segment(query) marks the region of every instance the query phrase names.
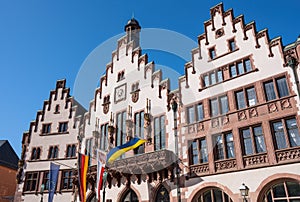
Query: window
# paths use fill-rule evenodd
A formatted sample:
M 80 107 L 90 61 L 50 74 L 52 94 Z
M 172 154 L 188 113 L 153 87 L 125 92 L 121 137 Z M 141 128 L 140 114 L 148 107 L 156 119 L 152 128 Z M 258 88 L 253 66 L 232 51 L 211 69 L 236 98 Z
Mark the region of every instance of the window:
M 92 152 L 93 142 L 93 138 L 87 138 L 85 142 L 85 154 L 89 156 L 92 156 Z
M 124 70 L 120 72 L 119 71 L 117 81 L 120 81 L 124 79 L 125 78 L 124 75 Z
M 55 112 L 53 113 L 57 114 L 60 113 L 60 105 L 56 105 L 55 108 Z
M 203 139 L 198 139 L 193 141 L 191 146 L 190 153 L 191 158 L 190 159 L 190 164 L 193 165 L 201 163 L 207 163 L 208 161 L 208 155 L 206 139 L 202 138 Z
M 63 171 L 62 174 L 62 182 L 61 180 L 62 184 L 61 185 L 62 189 L 72 189 L 73 187 L 73 172 L 69 170 L 65 171 Z
M 156 194 L 157 192 L 155 199 L 155 201 L 162 202 L 170 202 L 169 192 L 165 187 L 161 185 L 157 191 Z
M 244 59 L 240 61 L 234 63 L 229 66 L 230 74 L 231 77 L 235 77 L 235 76 L 243 74 L 252 70 L 252 67 L 251 62 L 249 58 L 245 59 Z
M 236 50 L 236 45 L 234 39 L 230 39 L 228 42 L 229 46 L 229 50 L 232 51 Z
M 137 83 L 132 84 L 132 92 L 134 92 L 138 90 L 139 90 L 139 82 L 135 82 Z
M 58 147 L 56 146 L 50 146 L 48 155 L 48 159 L 51 159 L 58 158 Z
M 245 89 L 244 89 L 240 91 L 235 92 L 236 103 L 237 109 L 241 109 L 255 105 L 256 105 L 257 102 L 255 88 L 253 87 Z
M 40 159 L 40 151 L 41 153 L 40 148 L 33 148 L 32 151 L 31 156 L 31 160 L 36 160 Z
M 25 191 L 35 191 L 37 189 L 38 179 L 38 173 L 36 172 L 32 173 L 27 173 L 26 175 L 25 184 L 24 182 L 25 186 Z
M 210 59 L 212 59 L 216 58 L 216 53 L 215 48 L 211 48 L 210 47 L 209 52 Z
M 285 201 L 295 202 L 300 201 L 300 185 L 298 181 L 286 180 L 282 182 L 277 183 L 269 188 L 264 196 L 264 201 L 269 202 L 287 202 Z
M 131 189 L 130 189 L 128 190 L 127 190 L 121 200 L 121 202 L 130 202 L 128 201 L 133 202 L 138 202 L 138 200 L 139 202 L 138 197 L 135 192 Z
M 215 70 L 211 72 L 207 73 L 203 75 L 203 81 L 204 87 L 206 87 L 223 81 L 223 73 L 221 69 L 217 70 Z
M 203 120 L 204 116 L 203 105 L 202 103 L 198 103 L 198 104 L 194 106 L 195 105 L 188 107 L 187 108 L 187 120 L 188 124 L 190 124 Z M 196 113 L 195 111 L 196 109 Z
M 234 158 L 235 157 L 234 148 L 233 136 L 231 132 L 227 133 L 216 135 L 213 137 L 214 141 L 214 145 L 215 145 L 214 149 L 215 159 L 218 160 L 230 158 Z
M 243 154 L 246 155 L 250 155 L 258 153 L 266 152 L 265 142 L 263 132 L 261 125 L 257 126 L 255 126 L 246 128 L 241 130 L 241 137 L 243 149 Z
M 68 122 L 61 122 L 63 123 L 59 123 L 59 128 L 58 132 L 63 133 L 63 132 L 67 132 L 68 128 Z
M 69 158 L 77 156 L 76 155 L 76 145 L 72 144 L 74 145 L 68 145 L 67 148 L 67 153 L 66 157 Z
M 232 202 L 232 199 L 222 190 L 218 188 L 212 187 L 207 190 L 206 188 L 202 193 L 196 195 L 192 201 L 211 202 Z
M 135 113 L 134 118 L 135 129 L 134 132 L 135 130 L 135 135 L 136 135 L 142 138 L 143 140 L 144 136 L 144 111 L 140 111 L 142 112 Z M 145 150 L 144 144 L 140 145 L 138 148 L 137 147 L 134 151 L 135 154 L 139 154 L 144 153 L 144 148 Z
M 51 172 L 47 171 L 45 173 L 44 171 L 43 179 L 43 183 L 45 187 L 44 186 L 44 190 L 49 190 L 49 185 L 50 173 Z
M 284 97 L 289 95 L 289 92 L 286 80 L 286 78 L 284 77 L 280 78 L 274 79 L 273 80 L 265 82 L 264 84 L 264 88 L 266 99 L 267 101 L 274 100 L 274 99 Z M 273 84 L 275 83 L 276 85 Z
M 274 138 L 276 144 L 276 148 L 278 149 L 282 149 L 290 147 L 300 146 L 300 137 L 298 128 L 297 123 L 295 118 L 291 118 L 287 119 L 284 119 L 276 121 L 271 124 L 272 126 Z
M 154 150 L 157 150 L 164 149 L 166 145 L 165 122 L 165 116 L 162 116 L 154 118 Z
M 42 127 L 42 134 L 47 134 L 51 132 L 51 124 L 43 124 Z
M 211 99 L 210 102 L 210 108 L 211 116 L 216 116 L 218 115 L 227 113 L 229 110 L 228 106 L 228 102 L 227 95 L 223 96 L 221 96 L 217 98 Z
M 124 144 L 126 141 L 126 111 L 122 112 L 121 112 L 117 114 L 117 123 L 116 140 L 115 138 L 116 146 L 118 146 Z
M 107 124 L 101 125 L 101 130 L 100 145 L 100 150 L 106 151 L 105 150 L 107 149 L 108 143 L 108 122 Z

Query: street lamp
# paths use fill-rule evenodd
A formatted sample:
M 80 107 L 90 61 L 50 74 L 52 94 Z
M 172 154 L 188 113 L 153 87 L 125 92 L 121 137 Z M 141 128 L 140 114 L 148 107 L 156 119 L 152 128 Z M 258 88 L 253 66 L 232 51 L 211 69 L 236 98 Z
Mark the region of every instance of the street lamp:
M 241 195 L 243 198 L 243 202 L 247 202 L 246 196 L 247 198 L 249 194 L 249 188 L 243 183 L 239 188 Z
M 177 187 L 177 201 L 180 202 L 181 202 L 181 198 L 180 183 L 180 178 L 179 163 L 178 146 L 178 142 L 177 125 L 177 111 L 178 105 L 175 99 L 173 99 L 172 106 L 173 113 L 174 119 L 174 128 L 175 146 L 175 151 L 177 160 L 176 161 L 176 169 Z
M 43 185 L 42 183 L 40 190 L 41 197 L 40 202 L 43 202 L 43 195 L 45 187 L 44 183 Z

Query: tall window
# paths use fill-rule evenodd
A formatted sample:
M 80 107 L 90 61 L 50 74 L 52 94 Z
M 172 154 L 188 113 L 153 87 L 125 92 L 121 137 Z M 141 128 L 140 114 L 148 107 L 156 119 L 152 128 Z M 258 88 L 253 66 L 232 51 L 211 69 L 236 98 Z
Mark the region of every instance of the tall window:
M 241 137 L 243 149 L 243 154 L 245 155 L 249 155 L 259 153 L 266 152 L 265 142 L 261 125 L 257 125 L 259 126 L 253 126 L 243 129 L 241 129 Z
M 205 163 L 208 162 L 208 155 L 206 139 L 204 138 L 200 139 L 198 139 L 193 141 L 191 146 L 190 153 L 191 158 L 190 159 L 190 164 L 193 165 L 201 163 Z
M 187 107 L 187 120 L 188 124 L 190 124 L 203 120 L 204 116 L 203 105 L 202 103 L 198 103 L 197 105 L 192 105 L 194 106 Z
M 299 131 L 296 120 L 295 118 L 290 118 L 286 119 L 283 119 L 276 121 L 271 124 L 272 125 L 273 133 L 276 144 L 276 148 L 278 149 L 282 149 L 290 147 L 300 146 L 300 138 Z
M 236 50 L 236 45 L 234 39 L 232 39 L 228 41 L 230 51 L 232 51 Z
M 215 70 L 205 74 L 203 76 L 204 87 L 206 87 L 223 81 L 223 73 L 221 69 L 217 70 Z
M 209 53 L 210 59 L 212 59 L 216 58 L 216 52 L 214 47 L 209 49 Z
M 24 182 L 25 186 L 25 191 L 35 191 L 37 189 L 38 179 L 38 173 L 36 172 L 32 172 L 34 173 L 27 173 L 26 175 L 25 184 Z
M 50 146 L 48 155 L 48 159 L 51 159 L 58 158 L 58 147 L 56 146 Z
M 59 127 L 58 132 L 63 133 L 63 132 L 67 132 L 68 128 L 68 122 L 61 122 L 60 124 L 59 122 Z
M 62 189 L 72 189 L 73 185 L 73 172 L 70 170 L 66 170 L 68 171 L 63 171 L 62 176 L 62 186 L 61 184 Z
M 43 183 L 45 187 L 44 188 L 45 190 L 49 190 L 49 183 L 50 175 L 49 171 L 45 171 L 47 172 L 44 172 L 43 179 Z
M 101 125 L 101 132 L 100 145 L 100 149 L 104 151 L 107 149 L 108 143 L 108 122 L 107 124 Z
M 214 138 L 214 145 L 215 145 L 214 149 L 215 159 L 218 160 L 230 158 L 234 158 L 235 156 L 234 149 L 234 145 L 233 136 L 231 132 L 229 133 L 227 133 L 216 135 L 212 138 Z
M 77 156 L 76 155 L 76 145 L 72 144 L 74 145 L 68 145 L 67 148 L 67 153 L 66 157 L 69 158 Z
M 51 132 L 51 124 L 50 123 L 48 124 L 43 124 L 42 127 L 42 134 L 47 134 Z
M 267 101 L 274 100 L 274 99 L 284 97 L 289 95 L 289 92 L 285 76 L 280 78 L 274 79 L 270 81 L 265 82 L 264 84 L 264 88 L 266 99 Z
M 155 201 L 160 202 L 168 202 L 170 201 L 169 192 L 165 187 L 161 185 L 157 191 L 156 194 L 157 192 L 155 199 Z
M 122 112 L 121 112 L 117 114 L 117 123 L 116 140 L 116 146 L 122 145 L 122 144 L 126 142 L 126 111 Z
M 296 181 L 289 180 L 285 180 L 283 181 L 278 183 L 271 186 L 269 190 L 268 189 L 265 195 L 264 196 L 264 200 L 262 201 L 271 202 L 276 202 L 280 201 L 284 202 L 288 201 L 292 202 L 296 202 L 300 201 L 300 183 Z
M 250 87 L 250 88 L 245 89 L 235 92 L 236 101 L 237 109 L 242 109 L 246 107 L 250 107 L 251 106 L 256 105 L 257 102 L 255 89 L 254 87 Z
M 223 95 L 225 96 L 221 96 L 217 98 L 215 98 L 210 100 L 210 108 L 211 116 L 216 116 L 218 115 L 227 113 L 229 111 L 228 104 L 228 100 L 227 95 Z
M 140 111 L 142 112 L 135 113 L 134 117 L 135 129 L 135 135 L 140 136 L 138 137 L 144 138 L 144 111 Z M 140 146 L 134 150 L 135 154 L 139 154 L 144 153 L 145 148 L 143 143 L 143 145 Z
M 40 159 L 40 148 L 39 147 L 37 148 L 33 148 L 32 151 L 31 156 L 31 160 L 36 160 Z
M 252 67 L 251 62 L 249 58 L 245 59 L 244 59 L 240 61 L 234 63 L 229 66 L 230 74 L 231 77 L 235 77 L 235 76 L 243 74 L 252 70 Z
M 166 145 L 166 141 L 165 126 L 165 116 L 162 116 L 154 118 L 154 150 L 157 150 L 164 149 Z

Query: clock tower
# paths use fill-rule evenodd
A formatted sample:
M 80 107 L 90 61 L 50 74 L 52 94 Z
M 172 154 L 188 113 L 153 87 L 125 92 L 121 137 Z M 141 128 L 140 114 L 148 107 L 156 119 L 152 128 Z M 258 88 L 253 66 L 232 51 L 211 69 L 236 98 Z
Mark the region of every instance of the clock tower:
M 140 36 L 140 34 L 141 26 L 140 26 L 138 21 L 134 18 L 133 18 L 129 20 L 125 26 L 125 30 L 127 35 L 127 43 L 134 41 L 134 47 L 132 48 L 135 48 L 139 46 Z

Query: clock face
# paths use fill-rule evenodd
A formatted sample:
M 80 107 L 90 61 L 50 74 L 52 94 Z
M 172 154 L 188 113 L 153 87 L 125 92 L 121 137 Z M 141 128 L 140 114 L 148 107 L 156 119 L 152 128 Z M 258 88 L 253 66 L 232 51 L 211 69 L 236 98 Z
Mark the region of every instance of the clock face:
M 118 101 L 126 100 L 126 84 L 124 84 L 115 88 L 115 103 L 120 102 Z

